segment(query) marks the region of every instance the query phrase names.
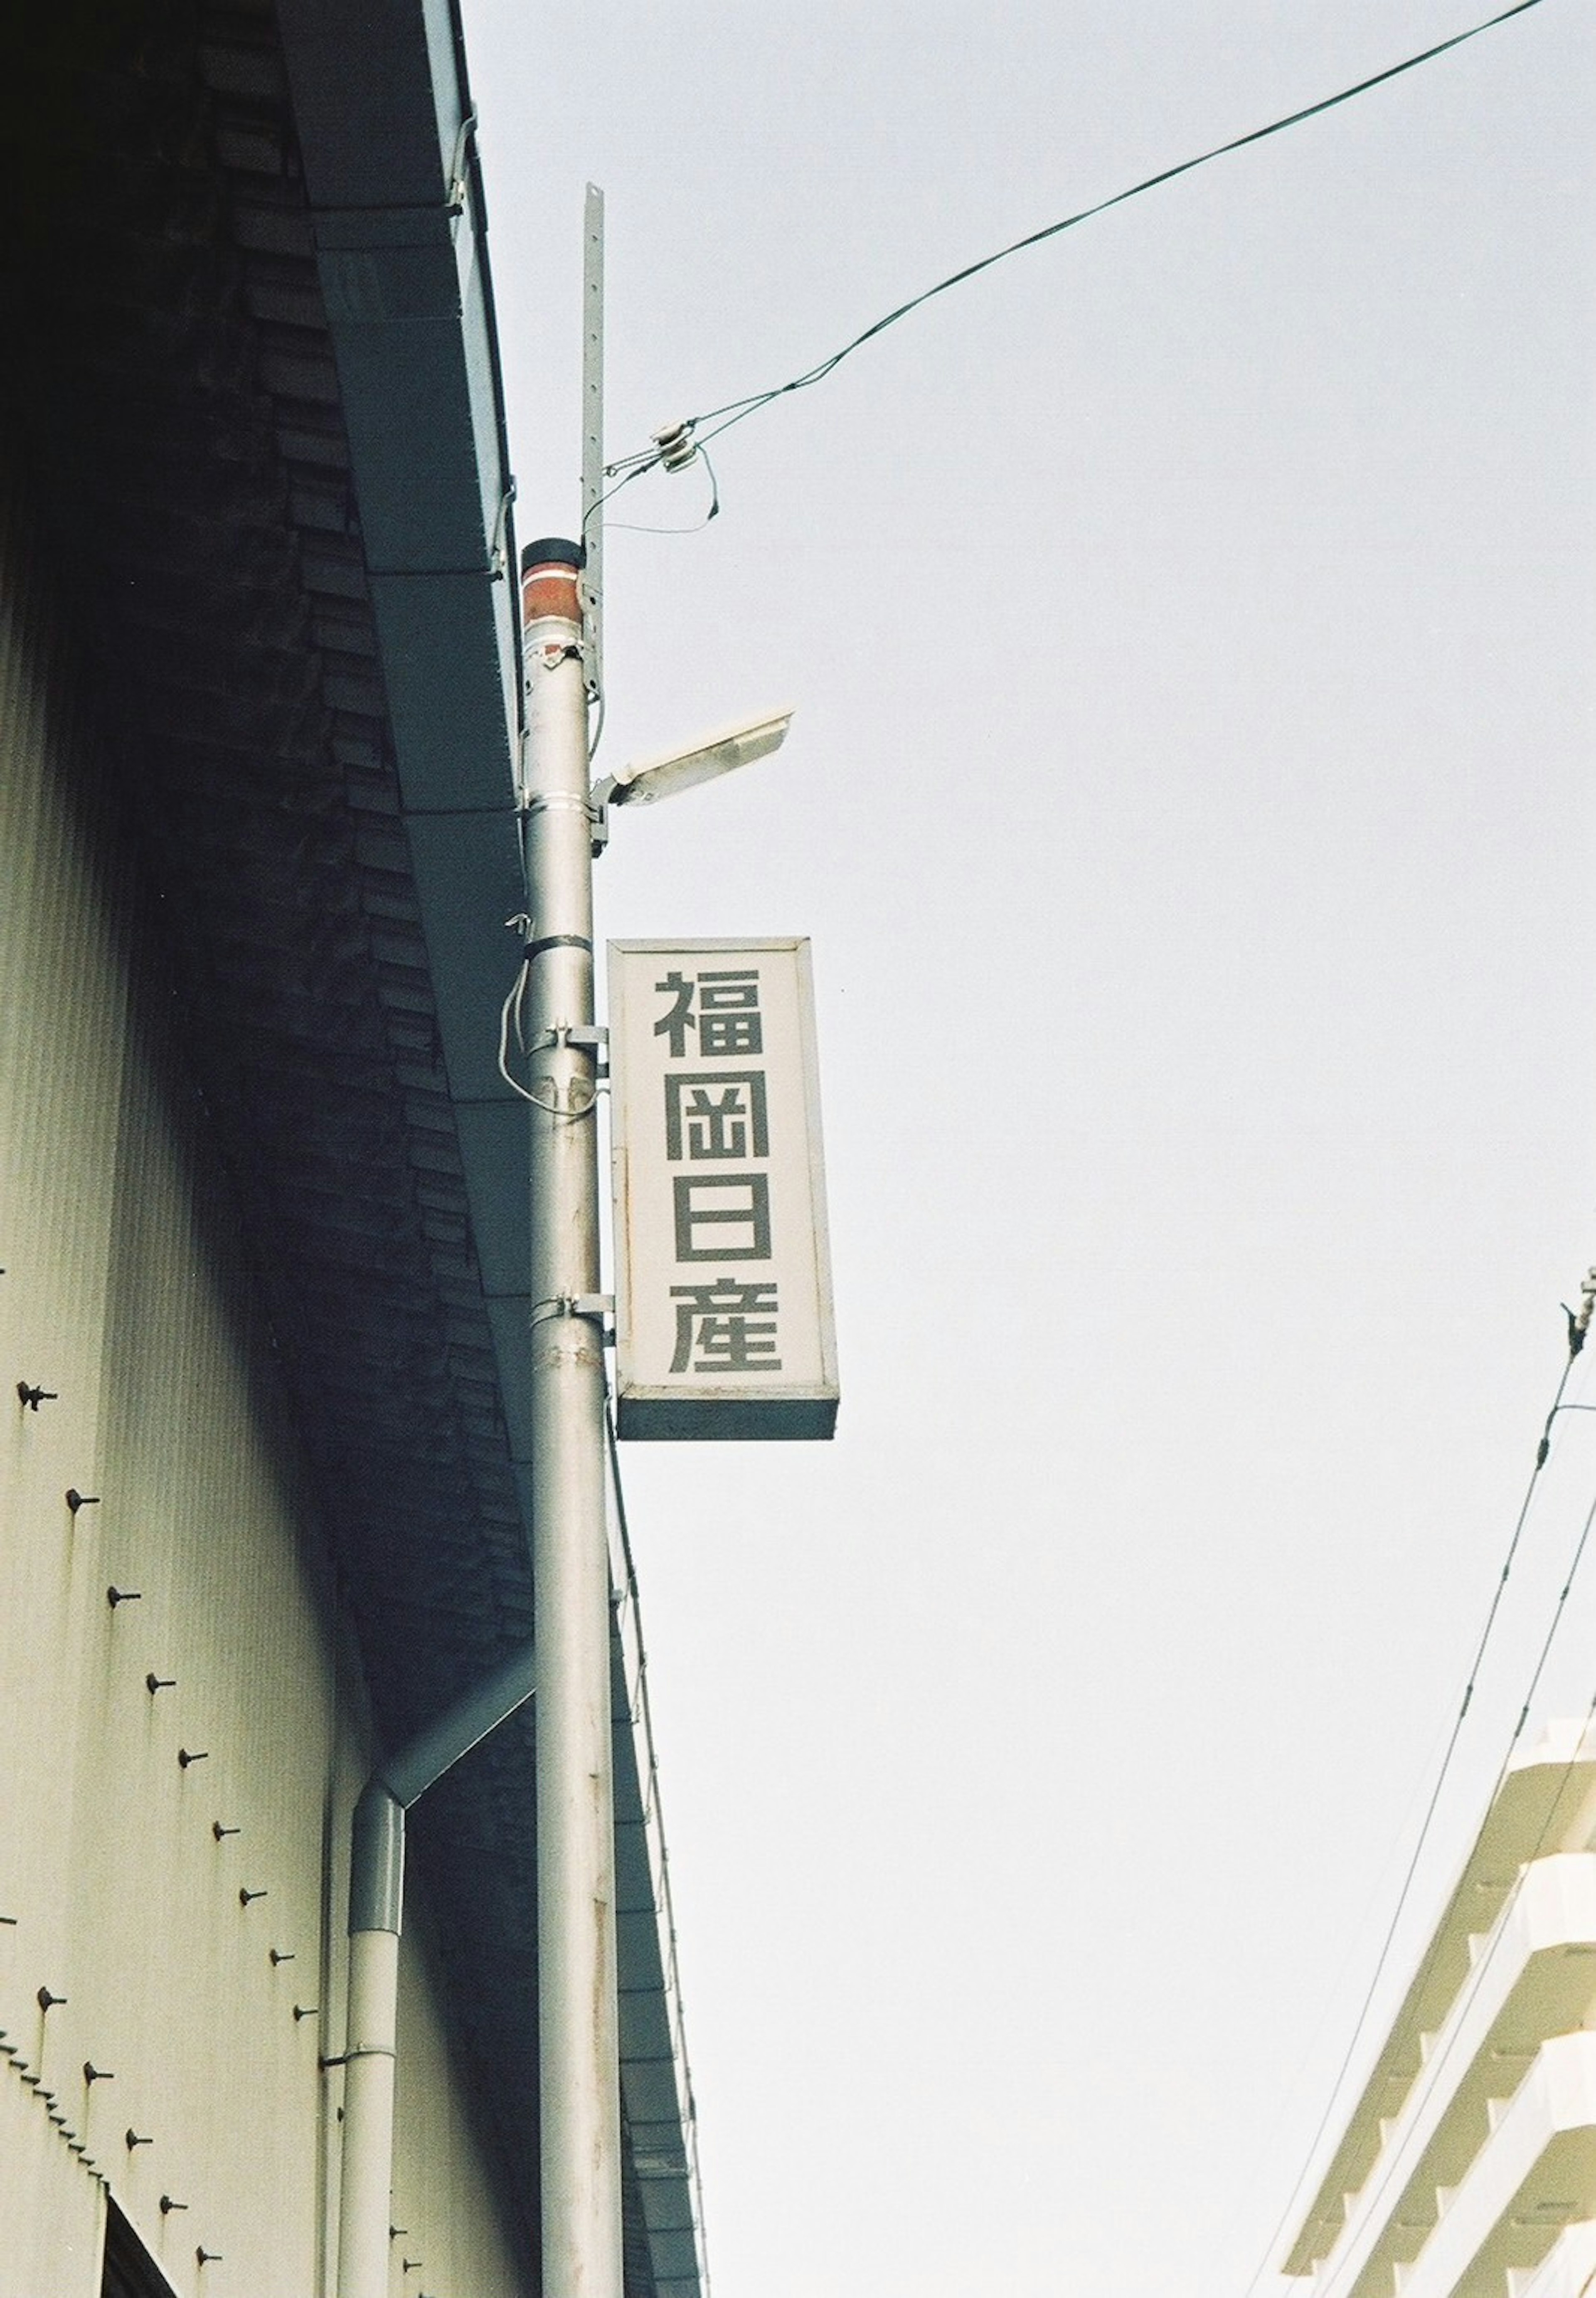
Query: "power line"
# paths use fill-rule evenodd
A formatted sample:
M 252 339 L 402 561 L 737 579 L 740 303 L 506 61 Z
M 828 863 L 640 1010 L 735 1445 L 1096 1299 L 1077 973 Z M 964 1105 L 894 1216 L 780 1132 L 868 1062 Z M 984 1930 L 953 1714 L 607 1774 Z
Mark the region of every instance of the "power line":
M 883 315 L 825 359 L 781 384 L 707 410 L 671 429 L 674 442 L 684 433 L 692 435 L 699 449 L 778 400 L 821 383 L 856 351 L 930 301 L 1015 255 L 1054 237 L 1178 178 L 1308 121 L 1415 70 L 1537 6 L 1542 0 L 1514 0 L 1514 4 L 1470 27 L 1338 91 L 1145 178 L 1103 200 L 1044 227 L 961 269 Z M 606 475 L 618 480 L 610 495 L 665 462 L 667 450 L 657 443 L 606 467 Z M 669 451 L 682 468 L 679 442 Z

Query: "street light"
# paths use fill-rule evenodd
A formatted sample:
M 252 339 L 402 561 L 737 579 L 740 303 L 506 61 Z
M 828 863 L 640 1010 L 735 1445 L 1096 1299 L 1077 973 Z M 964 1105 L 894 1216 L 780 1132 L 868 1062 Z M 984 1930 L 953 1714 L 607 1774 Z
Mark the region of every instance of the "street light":
M 608 810 L 613 806 L 651 804 L 727 773 L 773 752 L 784 740 L 794 712 L 789 708 L 730 725 L 707 735 L 690 748 L 672 750 L 623 766 L 593 784 L 590 800 L 593 814 L 592 851 L 595 856 L 603 850 L 608 837 Z

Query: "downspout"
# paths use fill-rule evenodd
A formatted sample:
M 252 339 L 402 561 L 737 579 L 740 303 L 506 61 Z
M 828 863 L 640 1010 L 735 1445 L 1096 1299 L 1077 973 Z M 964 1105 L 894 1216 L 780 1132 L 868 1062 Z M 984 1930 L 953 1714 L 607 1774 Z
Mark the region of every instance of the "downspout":
M 387 2298 L 389 2283 L 399 1962 L 405 1855 L 405 1813 L 423 1793 L 529 1699 L 533 1689 L 531 1646 L 519 1652 L 372 1775 L 357 1802 L 352 1822 L 349 1924 L 350 1955 L 336 2298 Z

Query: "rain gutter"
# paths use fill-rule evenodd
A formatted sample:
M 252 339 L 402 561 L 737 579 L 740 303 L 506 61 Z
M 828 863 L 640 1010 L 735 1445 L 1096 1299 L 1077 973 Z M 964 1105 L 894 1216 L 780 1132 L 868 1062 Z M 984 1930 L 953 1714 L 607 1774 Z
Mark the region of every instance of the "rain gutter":
M 346 2049 L 339 2062 L 345 2067 L 338 2247 L 337 2298 L 387 2298 L 390 2278 L 390 2211 L 393 2175 L 400 1936 L 401 1931 L 407 1809 L 533 1695 L 533 1649 L 522 1649 L 371 1776 L 356 1804 L 352 1821 L 349 1921 L 350 1956 Z

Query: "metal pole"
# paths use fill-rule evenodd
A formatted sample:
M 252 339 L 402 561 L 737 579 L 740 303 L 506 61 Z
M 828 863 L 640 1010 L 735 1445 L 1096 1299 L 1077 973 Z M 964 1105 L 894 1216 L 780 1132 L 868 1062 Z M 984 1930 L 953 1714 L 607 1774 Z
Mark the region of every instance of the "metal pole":
M 521 560 L 526 671 L 526 745 L 524 787 L 530 911 L 525 1019 L 533 1106 L 531 1113 L 533 1548 L 535 1613 L 539 2004 L 542 2298 L 622 2298 L 621 2208 L 608 1545 L 605 1511 L 602 1332 L 599 1287 L 598 1178 L 589 760 L 577 544 L 549 540 L 529 545 Z
M 591 183 L 586 188 L 584 209 L 582 508 L 581 538 L 586 553 L 583 568 L 591 694 L 601 700 L 604 691 L 603 646 L 603 519 L 597 514 L 604 492 L 604 194 Z

